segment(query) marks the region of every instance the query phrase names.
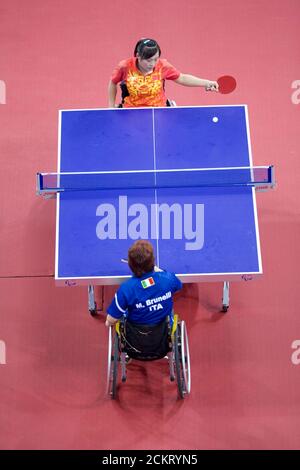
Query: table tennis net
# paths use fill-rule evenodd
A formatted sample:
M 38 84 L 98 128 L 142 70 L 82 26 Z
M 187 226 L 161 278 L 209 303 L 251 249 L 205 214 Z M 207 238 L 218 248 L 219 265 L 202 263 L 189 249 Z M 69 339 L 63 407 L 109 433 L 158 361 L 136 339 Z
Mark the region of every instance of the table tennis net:
M 126 171 L 80 172 L 42 173 L 37 173 L 37 191 L 39 194 L 71 191 L 128 189 L 169 188 L 225 187 L 246 186 L 252 186 L 260 188 L 266 188 L 274 186 L 274 170 L 272 166 L 258 167 L 207 168 L 160 170 L 153 171 L 149 170 Z

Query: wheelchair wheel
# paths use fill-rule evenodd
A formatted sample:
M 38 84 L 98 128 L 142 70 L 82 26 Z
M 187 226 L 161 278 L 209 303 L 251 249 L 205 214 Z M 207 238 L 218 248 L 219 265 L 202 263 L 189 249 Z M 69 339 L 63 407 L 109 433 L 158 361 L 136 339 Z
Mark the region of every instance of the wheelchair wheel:
M 182 365 L 185 384 L 185 391 L 188 395 L 189 394 L 191 390 L 191 379 L 190 360 L 189 347 L 187 330 L 186 325 L 184 321 L 181 322 L 182 350 Z
M 117 395 L 117 383 L 118 375 L 119 353 L 119 338 L 117 333 L 113 334 L 113 328 L 111 327 L 109 328 L 108 351 L 108 357 L 107 380 L 107 393 L 112 397 L 110 398 L 115 399 Z
M 182 398 L 184 398 L 186 394 L 189 394 L 191 389 L 191 383 L 190 362 L 189 349 L 187 332 L 185 322 L 181 321 L 178 325 L 175 332 L 174 341 L 174 348 L 176 376 L 179 395 Z

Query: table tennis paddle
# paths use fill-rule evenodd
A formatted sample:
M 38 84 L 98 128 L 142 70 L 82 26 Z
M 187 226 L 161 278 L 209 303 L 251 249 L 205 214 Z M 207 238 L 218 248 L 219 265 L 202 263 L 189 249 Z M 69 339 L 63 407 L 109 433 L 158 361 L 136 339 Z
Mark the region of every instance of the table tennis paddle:
M 236 87 L 236 81 L 234 77 L 227 75 L 226 75 L 219 77 L 217 80 L 218 86 L 218 90 L 216 90 L 216 88 L 213 84 L 209 85 L 206 87 L 206 91 L 218 91 L 222 94 L 227 94 L 233 92 Z
M 226 75 L 219 77 L 217 80 L 219 87 L 218 91 L 222 94 L 228 94 L 234 91 L 237 85 L 236 80 L 233 76 L 227 75 Z

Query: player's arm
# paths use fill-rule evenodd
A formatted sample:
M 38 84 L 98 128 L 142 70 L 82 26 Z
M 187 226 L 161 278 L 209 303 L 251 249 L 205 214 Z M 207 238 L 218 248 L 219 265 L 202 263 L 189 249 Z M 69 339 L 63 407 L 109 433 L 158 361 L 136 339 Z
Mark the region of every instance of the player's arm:
M 117 85 L 110 80 L 108 88 L 108 106 L 111 108 L 115 108 L 115 103 L 117 92 Z
M 105 324 L 107 327 L 112 326 L 126 314 L 127 310 L 128 304 L 126 296 L 124 292 L 124 285 L 121 285 L 117 292 L 115 293 L 114 297 L 111 302 L 107 309 L 107 315 Z
M 177 276 L 173 273 L 169 272 L 168 275 L 170 283 L 172 293 L 174 293 L 178 291 L 182 288 L 182 283 Z
M 164 271 L 164 270 L 160 268 L 156 265 L 154 267 L 154 271 L 156 272 L 160 272 Z
M 195 76 L 187 74 L 180 74 L 180 76 L 175 80 L 175 83 L 185 86 L 194 87 L 204 87 L 208 90 L 214 91 L 218 91 L 218 83 L 215 81 L 213 81 L 206 79 L 199 78 Z
M 105 325 L 108 327 L 113 326 L 118 320 L 118 319 L 113 317 L 109 314 L 107 314 Z

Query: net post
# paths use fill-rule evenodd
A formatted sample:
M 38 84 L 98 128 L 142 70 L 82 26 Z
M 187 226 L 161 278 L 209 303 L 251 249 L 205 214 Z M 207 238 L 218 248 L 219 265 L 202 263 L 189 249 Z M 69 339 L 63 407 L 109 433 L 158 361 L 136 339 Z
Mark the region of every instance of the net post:
M 41 173 L 36 173 L 36 195 L 41 195 L 42 193 L 42 177 Z
M 276 185 L 275 176 L 275 169 L 274 165 L 271 165 L 269 168 L 269 172 L 270 178 L 271 186 L 272 190 Z

